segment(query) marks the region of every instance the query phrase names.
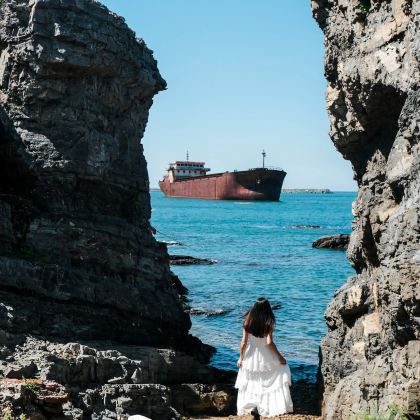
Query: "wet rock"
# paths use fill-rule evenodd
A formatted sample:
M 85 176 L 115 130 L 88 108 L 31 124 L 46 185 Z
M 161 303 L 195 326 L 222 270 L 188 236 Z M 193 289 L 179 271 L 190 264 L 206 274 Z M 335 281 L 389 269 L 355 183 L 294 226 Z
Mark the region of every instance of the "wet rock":
M 211 259 L 199 258 L 190 256 L 182 255 L 171 255 L 170 254 L 169 259 L 171 265 L 209 265 L 216 264 L 218 260 Z
M 348 246 L 349 242 L 350 236 L 349 234 L 337 234 L 339 235 L 328 236 L 324 236 L 316 240 L 312 244 L 312 248 L 320 248 L 335 249 L 346 250 Z
M 347 254 L 357 274 L 349 279 L 337 292 L 325 315 L 329 330 L 321 346 L 321 381 L 324 387 L 323 413 L 326 419 L 346 418 L 353 412 L 363 412 L 375 401 L 378 411 L 384 413 L 390 403 L 396 403 L 413 416 L 420 413 L 418 394 L 420 383 L 418 372 L 418 356 L 411 351 L 420 347 L 420 325 L 418 321 L 420 304 L 419 282 L 420 212 L 420 93 L 418 87 L 420 80 L 419 30 L 420 2 L 416 0 L 374 1 L 366 2 L 345 0 L 337 2 L 321 0 L 312 0 L 313 13 L 325 35 L 325 72 L 328 83 L 327 92 L 327 105 L 330 121 L 330 135 L 337 149 L 352 165 L 358 186 L 358 195 L 351 208 L 355 217 Z
M 218 309 L 210 310 L 212 309 L 194 308 L 187 309 L 187 311 L 190 315 L 196 316 L 198 315 L 200 316 L 211 317 L 224 315 L 228 313 L 232 312 L 233 309 Z

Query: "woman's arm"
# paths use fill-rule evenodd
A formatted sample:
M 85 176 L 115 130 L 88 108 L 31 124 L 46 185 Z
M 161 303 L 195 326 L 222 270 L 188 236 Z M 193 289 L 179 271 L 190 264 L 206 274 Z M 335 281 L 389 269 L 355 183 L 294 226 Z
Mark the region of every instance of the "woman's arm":
M 273 353 L 275 353 L 279 359 L 280 363 L 282 364 L 286 364 L 286 360 L 284 358 L 278 350 L 273 340 L 272 336 L 272 332 L 267 335 L 267 345 Z
M 241 368 L 242 367 L 242 363 L 244 356 L 246 348 L 248 337 L 248 331 L 247 333 L 245 329 L 243 329 L 243 335 L 242 340 L 240 346 L 240 355 L 239 359 L 237 363 L 237 366 Z

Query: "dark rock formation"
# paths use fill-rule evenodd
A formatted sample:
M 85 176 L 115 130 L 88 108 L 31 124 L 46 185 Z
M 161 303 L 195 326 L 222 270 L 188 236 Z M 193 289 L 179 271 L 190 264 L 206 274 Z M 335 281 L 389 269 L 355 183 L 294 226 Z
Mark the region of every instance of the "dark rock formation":
M 186 289 L 170 271 L 166 247 L 155 241 L 149 221 L 151 213 L 147 169 L 141 142 L 153 96 L 166 87 L 151 52 L 120 19 L 95 0 L 1 0 L 0 5 L 0 376 L 20 379 L 24 377 L 55 381 L 69 389 L 68 418 L 126 418 L 128 414 L 143 414 L 159 420 L 174 417 L 170 386 L 217 379 L 217 374 L 201 363 L 209 360 L 211 349 L 189 335 L 190 317 L 184 311 Z M 171 350 L 145 349 L 141 346 L 169 346 Z M 137 345 L 136 350 L 118 347 L 124 345 Z M 90 345 L 65 344 L 69 340 Z M 187 356 L 182 349 L 195 357 Z
M 171 282 L 165 249 L 158 245 L 149 231 L 150 205 L 147 170 L 140 140 L 144 132 L 153 95 L 166 87 L 150 50 L 127 27 L 122 19 L 110 14 L 106 8 L 90 0 L 65 2 L 54 0 L 32 2 L 28 1 L 3 1 L 0 14 L 0 173 L 0 224 L 3 228 L 0 246 L 0 298 L 4 305 L 0 326 L 7 330 L 88 339 L 105 337 L 125 342 L 148 344 L 173 343 L 187 334 L 191 322 L 183 312 Z
M 325 236 L 321 237 L 313 242 L 311 247 L 317 248 L 338 249 L 342 250 L 346 250 L 348 246 L 349 242 L 350 236 L 349 234 L 337 234 L 339 235 Z
M 170 255 L 169 260 L 171 265 L 211 265 L 217 263 L 217 261 L 215 260 L 204 258 L 200 258 L 184 255 Z
M 354 1 L 312 0 L 313 13 L 325 35 L 325 71 L 328 82 L 327 103 L 331 126 L 330 133 L 336 147 L 352 163 L 359 188 L 358 196 L 353 205 L 355 220 L 348 251 L 348 255 L 357 273 L 337 293 L 326 314 L 329 331 L 321 346 L 321 374 L 324 385 L 324 413 L 328 419 L 343 418 L 353 411 L 361 411 L 373 404 L 383 412 L 389 403 L 395 402 L 407 411 L 413 413 L 420 410 L 420 284 L 420 126 L 420 49 L 420 0 Z

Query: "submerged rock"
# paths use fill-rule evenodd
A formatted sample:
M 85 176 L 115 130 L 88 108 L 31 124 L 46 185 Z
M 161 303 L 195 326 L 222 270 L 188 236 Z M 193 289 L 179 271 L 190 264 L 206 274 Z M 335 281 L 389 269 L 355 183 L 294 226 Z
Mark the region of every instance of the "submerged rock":
M 182 255 L 171 255 L 170 254 L 169 259 L 171 265 L 209 265 L 216 264 L 218 260 L 211 259 L 199 258 L 190 256 Z
M 316 240 L 312 243 L 312 247 L 317 248 L 322 248 L 335 249 L 346 250 L 348 246 L 349 242 L 350 236 L 349 234 L 337 234 L 339 235 L 327 236 L 323 236 Z
M 346 418 L 353 412 L 363 412 L 375 402 L 379 412 L 384 413 L 392 402 L 413 415 L 420 413 L 420 380 L 418 368 L 420 364 L 420 294 L 419 290 L 420 268 L 420 140 L 420 66 L 419 43 L 420 0 L 372 1 L 342 1 L 312 0 L 313 14 L 325 34 L 325 72 L 328 83 L 327 92 L 327 106 L 330 119 L 330 134 L 336 147 L 352 165 L 359 190 L 352 209 L 355 219 L 347 253 L 356 273 L 336 294 L 325 315 L 329 330 L 321 345 L 321 381 L 324 386 L 323 412 L 326 419 Z
M 233 309 L 211 309 L 195 308 L 191 308 L 186 311 L 191 315 L 202 315 L 208 317 L 219 316 L 224 315 L 233 311 Z

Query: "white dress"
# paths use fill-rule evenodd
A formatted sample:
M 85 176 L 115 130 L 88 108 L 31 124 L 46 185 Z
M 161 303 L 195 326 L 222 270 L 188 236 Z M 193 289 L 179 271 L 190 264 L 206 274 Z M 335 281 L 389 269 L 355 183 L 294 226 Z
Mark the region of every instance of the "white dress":
M 293 405 L 290 394 L 289 387 L 291 384 L 291 373 L 288 364 L 281 365 L 277 357 L 270 349 L 267 345 L 266 338 L 259 338 L 249 334 L 247 345 L 243 359 L 242 366 L 239 370 L 235 386 L 238 390 L 238 394 L 237 405 L 238 415 L 249 413 L 256 407 L 260 415 L 269 417 L 283 414 L 289 412 L 293 412 Z

